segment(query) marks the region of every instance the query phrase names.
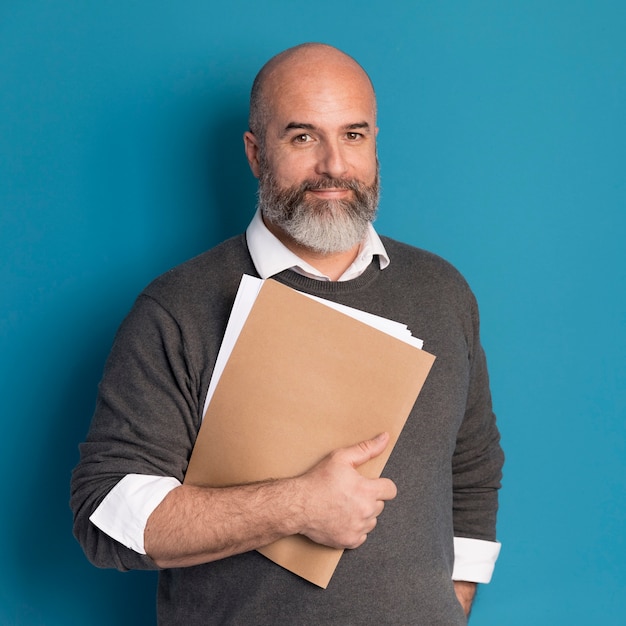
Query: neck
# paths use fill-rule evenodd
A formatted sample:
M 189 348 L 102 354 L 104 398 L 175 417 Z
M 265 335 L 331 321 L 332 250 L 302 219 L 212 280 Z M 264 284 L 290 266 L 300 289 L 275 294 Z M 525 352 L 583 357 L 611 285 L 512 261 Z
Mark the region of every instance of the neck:
M 346 251 L 331 253 L 323 253 L 312 250 L 298 243 L 281 229 L 267 220 L 263 217 L 265 225 L 287 248 L 301 259 L 334 281 L 338 280 L 354 261 L 358 254 L 360 248 L 360 244 Z

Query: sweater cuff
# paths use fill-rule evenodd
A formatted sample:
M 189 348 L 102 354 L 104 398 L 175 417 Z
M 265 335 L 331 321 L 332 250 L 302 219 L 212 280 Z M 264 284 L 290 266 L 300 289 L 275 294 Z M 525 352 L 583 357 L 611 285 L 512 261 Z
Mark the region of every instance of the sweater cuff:
M 452 580 L 480 583 L 489 583 L 502 545 L 496 541 L 488 541 L 463 537 L 454 537 L 454 550 L 455 556 Z
M 125 546 L 141 554 L 146 554 L 144 546 L 144 532 L 148 519 L 152 513 L 170 491 L 182 484 L 177 479 L 170 477 L 130 474 L 123 477 L 107 495 L 89 519 L 96 526 L 105 533 Z

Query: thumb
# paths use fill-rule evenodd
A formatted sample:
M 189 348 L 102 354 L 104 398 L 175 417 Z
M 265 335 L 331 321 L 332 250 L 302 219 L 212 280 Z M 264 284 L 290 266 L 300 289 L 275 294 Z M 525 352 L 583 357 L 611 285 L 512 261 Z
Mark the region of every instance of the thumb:
M 389 441 L 389 434 L 384 432 L 371 439 L 363 441 L 347 449 L 350 463 L 356 468 L 381 454 L 385 449 Z

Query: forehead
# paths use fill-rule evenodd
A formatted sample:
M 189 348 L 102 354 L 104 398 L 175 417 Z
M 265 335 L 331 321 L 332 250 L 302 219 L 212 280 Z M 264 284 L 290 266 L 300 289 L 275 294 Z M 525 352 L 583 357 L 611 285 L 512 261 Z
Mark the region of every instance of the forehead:
M 266 100 L 270 123 L 289 123 L 293 117 L 305 116 L 300 120 L 317 124 L 328 123 L 349 124 L 364 121 L 374 125 L 376 108 L 374 92 L 368 77 L 358 65 L 351 60 L 306 58 L 283 63 L 271 73 L 266 84 Z

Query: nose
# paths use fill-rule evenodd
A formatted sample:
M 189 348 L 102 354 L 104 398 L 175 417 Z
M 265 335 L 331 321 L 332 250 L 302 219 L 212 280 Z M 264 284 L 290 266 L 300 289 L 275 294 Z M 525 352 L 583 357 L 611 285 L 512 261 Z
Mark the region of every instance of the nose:
M 319 147 L 319 152 L 316 164 L 316 173 L 320 176 L 325 176 L 331 178 L 341 178 L 346 175 L 348 169 L 348 165 L 343 152 L 342 147 L 337 141 L 324 141 Z

